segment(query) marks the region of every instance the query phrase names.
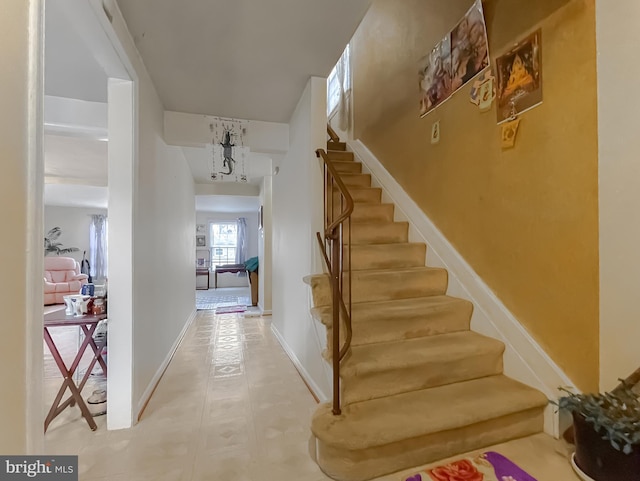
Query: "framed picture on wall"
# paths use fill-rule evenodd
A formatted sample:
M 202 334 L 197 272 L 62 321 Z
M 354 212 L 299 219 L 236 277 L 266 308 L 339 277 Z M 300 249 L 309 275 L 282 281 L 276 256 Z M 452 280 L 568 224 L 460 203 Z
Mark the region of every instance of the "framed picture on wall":
M 196 234 L 205 234 L 206 225 L 204 224 L 197 224 L 196 227 Z
M 497 81 L 497 116 L 498 124 L 511 120 L 515 116 L 523 113 L 541 104 L 543 100 L 542 81 L 541 30 L 539 29 L 518 43 L 513 49 L 496 59 Z
M 196 246 L 199 247 L 205 247 L 206 245 L 206 236 L 204 235 L 196 235 Z

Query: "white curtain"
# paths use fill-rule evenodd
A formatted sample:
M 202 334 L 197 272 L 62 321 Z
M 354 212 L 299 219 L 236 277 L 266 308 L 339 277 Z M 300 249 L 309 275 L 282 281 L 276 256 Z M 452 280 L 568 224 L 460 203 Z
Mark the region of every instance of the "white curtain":
M 106 215 L 92 215 L 90 227 L 90 246 L 89 253 L 92 275 L 95 283 L 101 283 L 108 277 L 107 266 L 107 234 L 108 230 L 107 219 Z
M 351 84 L 349 63 L 350 61 L 349 45 L 348 45 L 336 65 L 336 75 L 338 79 L 339 87 L 339 93 L 338 110 L 337 114 L 338 118 L 338 126 L 341 131 L 348 132 L 350 125 L 350 100 Z
M 246 218 L 242 217 L 237 219 L 237 239 L 236 260 L 236 264 L 242 264 L 246 261 L 247 251 L 247 227 Z

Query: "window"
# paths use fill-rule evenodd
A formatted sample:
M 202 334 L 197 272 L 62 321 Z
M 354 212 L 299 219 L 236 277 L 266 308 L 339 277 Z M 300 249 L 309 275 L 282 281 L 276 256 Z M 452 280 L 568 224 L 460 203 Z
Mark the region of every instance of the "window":
M 236 259 L 237 242 L 238 238 L 237 233 L 237 222 L 215 222 L 210 224 L 210 236 L 211 266 L 230 264 L 235 263 Z
M 329 75 L 327 82 L 327 113 L 329 117 L 338 105 L 340 98 L 340 84 L 338 72 L 338 68 L 342 67 L 344 69 L 343 86 L 343 91 L 347 92 L 351 89 L 350 59 L 349 46 L 348 44 L 338 62 Z

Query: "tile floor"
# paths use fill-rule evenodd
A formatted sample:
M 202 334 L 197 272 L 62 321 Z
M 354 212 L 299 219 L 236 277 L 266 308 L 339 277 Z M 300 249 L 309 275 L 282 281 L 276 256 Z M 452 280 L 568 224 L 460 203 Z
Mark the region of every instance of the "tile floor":
M 148 405 L 140 422 L 131 430 L 107 431 L 104 416 L 96 418 L 99 430 L 91 432 L 76 408 L 69 409 L 53 422 L 45 437 L 47 451 L 51 454 L 79 454 L 80 479 L 84 481 L 218 480 L 223 481 L 319 481 L 328 479 L 311 459 L 308 450 L 310 416 L 316 407 L 316 403 L 271 332 L 269 318 L 247 317 L 237 314 L 214 315 L 212 311 L 200 311 Z M 557 453 L 555 441 L 543 434 L 493 447 L 515 461 L 539 480 L 576 480 L 566 459 Z M 400 481 L 419 470 L 416 468 L 380 478 L 380 481 Z

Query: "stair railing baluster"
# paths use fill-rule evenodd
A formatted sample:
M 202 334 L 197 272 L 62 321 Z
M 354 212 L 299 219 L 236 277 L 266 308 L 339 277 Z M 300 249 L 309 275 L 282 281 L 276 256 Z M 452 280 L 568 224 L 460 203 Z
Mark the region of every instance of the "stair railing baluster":
M 325 222 L 323 234 L 317 232 L 317 238 L 324 259 L 330 274 L 332 297 L 332 349 L 333 385 L 333 402 L 332 411 L 334 415 L 339 415 L 341 411 L 340 394 L 340 363 L 349 350 L 352 336 L 351 311 L 351 218 L 354 205 L 353 199 L 328 155 L 323 149 L 318 149 L 315 154 L 323 160 L 325 176 L 324 183 L 325 211 L 324 216 Z M 340 347 L 341 316 L 345 326 L 345 336 L 344 345 Z M 328 125 L 328 135 L 335 134 L 331 141 L 338 143 L 339 139 Z M 344 228 L 345 222 L 348 230 L 347 242 L 344 241 Z M 345 274 L 347 278 L 347 291 L 345 295 Z M 334 199 L 337 193 L 339 200 Z M 339 205 L 339 212 L 335 211 Z

